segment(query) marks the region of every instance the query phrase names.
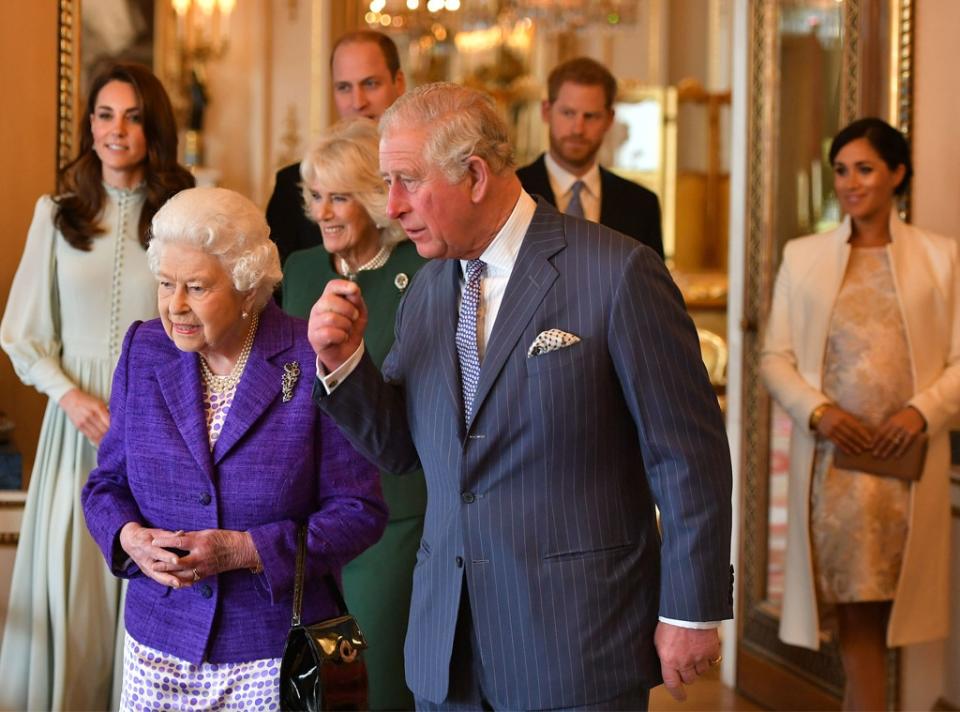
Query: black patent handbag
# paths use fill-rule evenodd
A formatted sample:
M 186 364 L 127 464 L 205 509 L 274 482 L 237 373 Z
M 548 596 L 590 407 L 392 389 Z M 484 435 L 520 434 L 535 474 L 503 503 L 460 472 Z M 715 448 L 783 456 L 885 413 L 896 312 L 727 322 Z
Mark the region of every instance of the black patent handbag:
M 327 574 L 324 578 L 342 615 L 309 625 L 302 625 L 301 620 L 306 548 L 306 527 L 302 526 L 298 532 L 297 554 L 291 626 L 283 652 L 280 670 L 280 687 L 281 709 L 293 712 L 318 712 L 330 710 L 364 710 L 368 708 L 367 673 L 361 651 L 368 646 L 357 622 L 349 613 L 341 592 L 332 575 Z

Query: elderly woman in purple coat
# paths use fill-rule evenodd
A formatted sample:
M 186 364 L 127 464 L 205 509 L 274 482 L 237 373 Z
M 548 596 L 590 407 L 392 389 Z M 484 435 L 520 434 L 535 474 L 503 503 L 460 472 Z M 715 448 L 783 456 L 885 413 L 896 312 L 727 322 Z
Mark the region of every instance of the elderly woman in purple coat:
M 278 666 L 290 620 L 298 528 L 306 523 L 308 552 L 302 617 L 309 623 L 339 614 L 322 580 L 379 539 L 387 518 L 376 471 L 354 452 L 333 424 L 311 404 L 311 387 L 315 379 L 315 358 L 306 336 L 306 322 L 281 313 L 270 297 L 281 276 L 278 255 L 261 212 L 244 197 L 222 188 L 198 188 L 180 192 L 155 214 L 147 260 L 158 281 L 159 320 L 133 323 L 125 338 L 110 400 L 111 424 L 82 497 L 88 527 L 115 575 L 130 579 L 126 602 L 122 708 L 132 709 L 279 708 Z

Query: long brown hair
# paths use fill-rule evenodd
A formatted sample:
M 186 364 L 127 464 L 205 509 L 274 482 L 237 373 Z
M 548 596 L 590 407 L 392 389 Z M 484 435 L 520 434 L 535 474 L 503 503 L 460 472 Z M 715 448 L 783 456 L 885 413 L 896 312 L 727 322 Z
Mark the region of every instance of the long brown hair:
M 106 231 L 99 222 L 106 199 L 106 192 L 102 184 L 102 163 L 93 148 L 91 119 L 99 92 L 110 81 L 121 81 L 132 86 L 138 98 L 147 148 L 144 171 L 146 196 L 139 220 L 139 239 L 145 248 L 149 240 L 148 231 L 152 217 L 163 203 L 180 190 L 194 186 L 194 177 L 177 162 L 177 131 L 171 103 L 160 81 L 144 66 L 132 63 L 117 63 L 107 68 L 93 80 L 81 120 L 78 156 L 59 172 L 57 206 L 55 224 L 69 244 L 79 249 L 89 251 L 94 237 Z

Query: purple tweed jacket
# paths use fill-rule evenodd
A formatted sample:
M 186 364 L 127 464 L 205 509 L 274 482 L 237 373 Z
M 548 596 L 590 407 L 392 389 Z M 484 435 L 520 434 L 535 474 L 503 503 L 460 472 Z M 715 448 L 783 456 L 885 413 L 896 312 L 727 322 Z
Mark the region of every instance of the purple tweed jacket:
M 380 538 L 388 517 L 376 471 L 350 447 L 333 422 L 313 406 L 310 389 L 315 379 L 315 356 L 307 340 L 305 322 L 284 314 L 271 302 L 263 311 L 257 335 L 222 434 L 211 453 L 207 437 L 197 354 L 178 351 L 158 320 L 134 323 L 127 333 L 113 383 L 110 428 L 100 447 L 97 467 L 91 474 L 81 496 L 87 525 L 115 575 L 130 579 L 125 611 L 125 628 L 138 642 L 193 662 L 237 662 L 280 656 L 290 622 L 297 528 L 304 521 L 309 525 L 303 620 L 312 622 L 336 615 L 336 608 L 321 577 L 328 572 L 338 575 L 342 566 Z M 260 576 L 241 569 L 206 578 L 179 591 L 160 585 L 129 564 L 118 543 L 120 528 L 129 521 L 170 530 L 230 529 L 250 531 L 265 568 Z M 289 402 L 281 400 L 281 381 L 285 363 L 299 362 L 301 374 Z

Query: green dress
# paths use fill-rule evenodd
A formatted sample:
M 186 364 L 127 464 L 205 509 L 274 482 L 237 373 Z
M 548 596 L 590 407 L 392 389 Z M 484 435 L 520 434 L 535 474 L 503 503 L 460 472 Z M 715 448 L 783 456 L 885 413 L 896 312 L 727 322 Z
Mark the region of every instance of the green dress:
M 403 648 L 409 614 L 413 570 L 422 533 L 426 499 L 426 487 L 422 471 L 398 476 L 380 472 L 383 494 L 390 511 L 388 526 L 380 541 L 346 566 L 343 571 L 344 596 L 350 611 L 357 619 L 370 647 L 364 653 L 369 675 L 369 705 L 371 710 L 414 709 L 414 698 L 404 682 Z M 356 279 L 368 309 L 369 320 L 364 337 L 366 351 L 379 369 L 393 344 L 395 314 L 401 298 L 417 270 L 425 263 L 411 242 L 405 241 L 396 246 L 383 267 L 359 273 Z M 341 278 L 333 269 L 330 256 L 322 246 L 293 252 L 284 264 L 283 307 L 291 315 L 306 319 L 329 279 Z

